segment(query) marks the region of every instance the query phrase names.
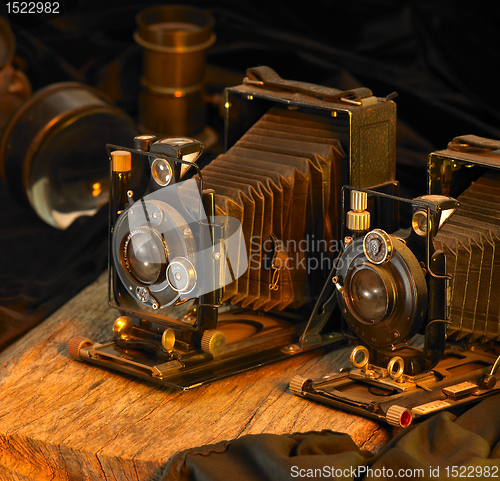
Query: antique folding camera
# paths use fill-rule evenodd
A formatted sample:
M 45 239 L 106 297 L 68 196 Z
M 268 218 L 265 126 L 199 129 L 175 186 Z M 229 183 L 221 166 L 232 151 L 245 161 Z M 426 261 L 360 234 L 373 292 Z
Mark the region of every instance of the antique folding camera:
M 500 364 L 500 351 L 495 343 L 500 333 L 500 302 L 496 297 L 499 270 L 500 182 L 500 143 L 466 135 L 451 142 L 447 150 L 433 153 L 429 158 L 429 195 L 410 200 L 348 187 L 350 210 L 344 214 L 346 228 L 350 231 L 344 238 L 344 247 L 330 275 L 330 283 L 321 302 L 338 304 L 349 335 L 360 343 L 351 351 L 350 366 L 314 381 L 298 376 L 291 381 L 290 388 L 294 394 L 314 399 L 399 426 L 408 426 L 413 420 L 437 411 L 471 403 L 500 390 L 495 375 Z M 387 203 L 400 206 L 412 224 L 394 232 L 385 230 L 380 219 L 371 219 L 367 207 L 368 201 L 384 210 Z
M 121 312 L 113 327 L 114 341 L 101 345 L 80 337 L 71 342 L 69 352 L 73 358 L 98 364 L 177 388 L 185 389 L 342 340 L 342 335 L 328 327 L 329 312 L 313 312 L 314 303 L 334 260 L 337 247 L 340 186 L 347 181 L 362 187 L 372 187 L 391 193 L 395 187 L 395 104 L 389 98 L 376 98 L 365 88 L 347 92 L 284 80 L 266 66 L 249 70 L 243 85 L 226 89 L 226 151 L 200 170 L 195 161 L 204 148 L 197 140 L 180 138 L 157 139 L 149 135 L 136 137 L 135 150 L 108 145 L 112 173 L 110 209 L 110 304 Z

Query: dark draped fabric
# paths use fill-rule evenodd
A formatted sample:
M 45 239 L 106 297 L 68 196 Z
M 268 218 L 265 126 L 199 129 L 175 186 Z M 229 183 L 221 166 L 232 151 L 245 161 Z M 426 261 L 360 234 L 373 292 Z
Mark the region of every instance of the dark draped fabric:
M 357 447 L 348 434 L 326 431 L 284 435 L 266 434 L 248 435 L 238 439 L 200 447 L 181 452 L 171 459 L 163 474 L 162 481 L 225 481 L 230 479 L 241 481 L 289 481 L 293 479 L 349 479 L 364 480 L 419 479 L 424 480 L 453 479 L 461 476 L 478 479 L 491 479 L 500 476 L 500 417 L 499 410 L 500 396 L 496 395 L 486 399 L 459 416 L 446 412 L 437 414 L 425 421 L 402 430 L 375 455 Z M 343 415 L 337 411 L 336 416 Z

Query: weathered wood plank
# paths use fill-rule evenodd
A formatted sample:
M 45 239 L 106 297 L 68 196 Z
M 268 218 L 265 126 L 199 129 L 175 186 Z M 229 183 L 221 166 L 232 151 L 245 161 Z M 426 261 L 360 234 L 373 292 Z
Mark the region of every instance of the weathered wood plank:
M 180 392 L 129 376 L 111 372 L 92 365 L 71 360 L 67 351 L 68 342 L 79 334 L 98 342 L 110 340 L 112 323 L 117 312 L 107 306 L 106 274 L 0 355 L 0 480 L 68 481 L 79 480 L 154 480 L 160 477 L 164 465 L 172 455 L 184 449 L 256 433 L 285 433 L 327 429 L 349 433 L 358 445 L 374 451 L 389 439 L 391 430 L 372 421 L 293 396 L 288 389 L 289 379 L 298 374 L 314 378 L 336 370 L 347 363 L 348 348 L 339 349 L 323 356 L 319 353 L 311 353 L 273 365 L 261 368 L 186 392 Z

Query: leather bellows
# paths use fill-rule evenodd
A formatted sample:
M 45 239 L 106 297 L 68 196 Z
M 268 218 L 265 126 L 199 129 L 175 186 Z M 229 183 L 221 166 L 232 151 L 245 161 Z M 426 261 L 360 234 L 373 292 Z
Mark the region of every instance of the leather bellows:
M 202 169 L 204 187 L 215 190 L 216 214 L 233 216 L 241 222 L 248 252 L 248 268 L 245 274 L 226 287 L 223 299 L 245 307 L 267 311 L 271 309 L 297 308 L 311 300 L 311 288 L 329 269 L 335 246 L 338 220 L 337 207 L 342 177 L 342 162 L 345 156 L 338 135 L 331 125 L 318 116 L 274 108 L 263 115 L 234 146 Z

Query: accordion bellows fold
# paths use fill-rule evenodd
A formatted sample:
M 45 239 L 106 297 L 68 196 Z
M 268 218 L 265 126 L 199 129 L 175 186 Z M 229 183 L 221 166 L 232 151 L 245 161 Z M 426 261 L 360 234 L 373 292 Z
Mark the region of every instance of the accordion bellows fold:
M 448 327 L 448 337 L 459 340 L 487 342 L 500 339 L 499 323 L 500 305 L 500 225 L 500 179 L 481 177 L 462 193 L 457 199 L 460 203 L 459 209 L 440 230 L 434 241 L 436 248 L 443 250 L 446 256 L 447 273 L 452 276 L 451 323 Z
M 338 201 L 343 180 L 342 161 L 344 154 L 339 138 L 338 126 L 334 127 L 324 118 L 310 114 L 273 108 L 257 121 L 237 143 L 202 169 L 204 188 L 215 190 L 216 214 L 236 217 L 241 223 L 248 254 L 248 270 L 238 279 L 225 287 L 224 300 L 248 308 L 267 311 L 271 309 L 298 308 L 311 300 L 310 286 L 325 278 L 320 264 L 308 262 L 311 257 L 333 256 L 329 249 L 323 252 L 303 248 L 321 239 L 323 248 L 337 239 Z M 270 289 L 273 273 L 271 261 L 277 243 L 287 258 L 286 268 L 279 270 L 278 289 Z

